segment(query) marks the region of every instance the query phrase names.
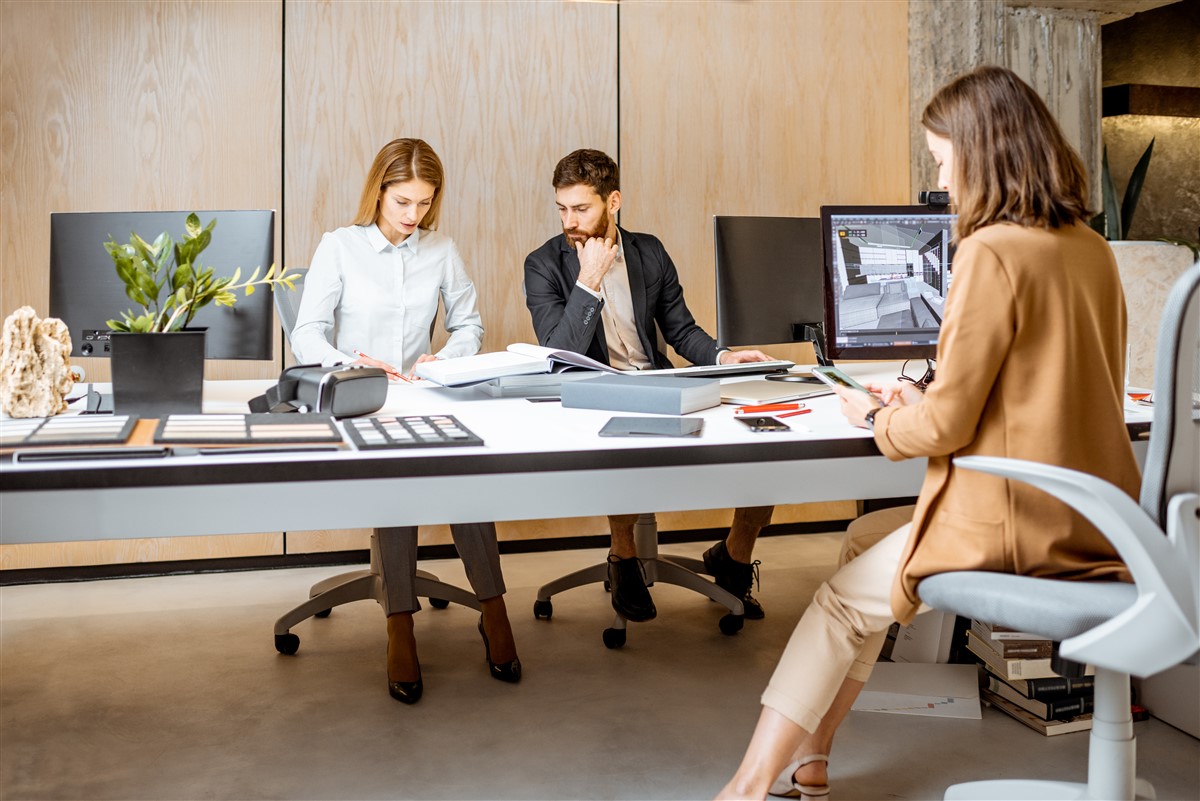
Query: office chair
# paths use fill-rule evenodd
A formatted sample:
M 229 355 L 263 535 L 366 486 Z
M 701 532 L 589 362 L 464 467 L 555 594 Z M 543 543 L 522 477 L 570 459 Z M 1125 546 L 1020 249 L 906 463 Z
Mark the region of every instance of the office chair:
M 310 589 L 308 601 L 294 608 L 279 618 L 274 625 L 275 648 L 279 653 L 290 655 L 298 651 L 300 641 L 298 636 L 290 632 L 291 628 L 309 617 L 325 618 L 329 616 L 333 607 L 360 600 L 373 599 L 383 605 L 385 586 L 379 567 L 378 537 L 387 535 L 391 528 L 375 528 L 370 537 L 370 568 L 338 575 L 314 584 Z M 416 595 L 428 598 L 432 607 L 443 609 L 452 601 L 479 611 L 480 605 L 475 595 L 453 585 L 439 581 L 435 575 L 423 570 L 416 570 Z M 275 306 L 289 344 L 298 314 L 307 268 L 291 270 L 302 274 L 295 291 L 275 291 L 274 296 Z
M 742 600 L 700 575 L 708 572 L 702 560 L 679 556 L 663 556 L 658 553 L 657 523 L 654 513 L 640 514 L 634 526 L 634 535 L 637 557 L 642 560 L 648 588 L 657 582 L 683 587 L 694 591 L 726 607 L 730 612 L 719 619 L 719 628 L 725 634 L 732 635 L 740 631 L 744 623 L 744 609 Z M 552 595 L 587 584 L 602 582 L 608 590 L 608 563 L 606 561 L 563 576 L 539 588 L 534 605 L 534 616 L 538 619 L 550 619 L 553 614 Z M 627 620 L 614 611 L 614 624 L 604 630 L 602 639 L 606 647 L 613 649 L 622 647 L 626 641 Z
M 1077 675 L 1083 662 L 1095 665 L 1095 698 L 1086 783 L 1024 780 L 998 780 L 955 785 L 946 790 L 946 799 L 1114 799 L 1155 798 L 1152 785 L 1136 776 L 1135 741 L 1130 710 L 1130 676 L 1147 677 L 1185 661 L 1194 661 L 1200 651 L 1200 494 L 1200 429 L 1195 392 L 1200 371 L 1200 262 L 1174 285 L 1164 312 L 1157 350 L 1153 421 L 1139 504 L 1110 484 L 1085 473 L 1021 460 L 977 456 L 955 459 L 955 465 L 1029 483 L 1063 501 L 1084 515 L 1111 541 L 1133 575 L 1134 583 L 1064 581 L 988 572 L 951 572 L 925 578 L 917 587 L 923 602 L 931 607 L 1062 641 L 1055 670 Z
M 296 289 L 291 291 L 276 289 L 273 293 L 274 304 L 286 339 L 290 347 L 292 332 L 295 327 L 308 268 L 291 268 L 288 272 L 298 274 Z

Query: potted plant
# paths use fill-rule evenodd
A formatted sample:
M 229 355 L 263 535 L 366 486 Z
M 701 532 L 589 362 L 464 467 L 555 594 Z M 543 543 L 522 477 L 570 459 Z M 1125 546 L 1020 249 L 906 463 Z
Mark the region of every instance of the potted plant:
M 288 274 L 272 265 L 260 279 L 261 266 L 255 267 L 249 278 L 242 281 L 240 266 L 231 277 L 216 277 L 213 268 L 200 265 L 199 256 L 211 241 L 216 219 L 203 226 L 195 212 L 186 217 L 184 237 L 177 243 L 164 231 L 151 244 L 134 232 L 127 243 L 117 243 L 112 237 L 104 244 L 125 287 L 126 294 L 139 308 L 122 312 L 119 319 L 106 321 L 112 332 L 111 353 L 114 406 L 118 412 L 148 415 L 167 413 L 197 413 L 201 412 L 204 359 L 204 330 L 189 327 L 197 311 L 210 304 L 233 307 L 240 289 L 249 297 L 259 286 L 295 288 L 299 273 Z
M 1125 290 L 1128 313 L 1128 348 L 1127 384 L 1147 388 L 1154 386 L 1154 358 L 1160 317 L 1168 292 L 1178 277 L 1196 261 L 1197 246 L 1193 243 L 1164 238 L 1153 241 L 1131 241 L 1128 236 L 1139 201 L 1155 143 L 1153 138 L 1134 167 L 1119 203 L 1109 166 L 1107 148 L 1104 149 L 1101 178 L 1103 210 L 1090 221 L 1091 226 L 1107 238 L 1113 250 Z

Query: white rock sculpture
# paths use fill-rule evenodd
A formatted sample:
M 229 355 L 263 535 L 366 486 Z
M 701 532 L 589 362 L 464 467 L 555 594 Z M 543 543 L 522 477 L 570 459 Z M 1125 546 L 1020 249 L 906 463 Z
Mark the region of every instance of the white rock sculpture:
M 70 371 L 71 342 L 67 328 L 61 320 L 54 318 L 40 319 L 31 307 L 25 306 L 18 309 L 5 319 L 0 347 L 0 410 L 12 418 L 48 417 L 67 410 L 66 396 L 73 387 L 74 379 Z

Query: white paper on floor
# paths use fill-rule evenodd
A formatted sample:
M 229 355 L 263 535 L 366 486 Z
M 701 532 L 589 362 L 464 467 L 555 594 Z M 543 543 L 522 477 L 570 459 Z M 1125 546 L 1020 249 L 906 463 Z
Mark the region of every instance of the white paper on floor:
M 981 711 L 976 667 L 972 665 L 879 662 L 852 708 L 853 710 L 940 717 L 981 719 Z

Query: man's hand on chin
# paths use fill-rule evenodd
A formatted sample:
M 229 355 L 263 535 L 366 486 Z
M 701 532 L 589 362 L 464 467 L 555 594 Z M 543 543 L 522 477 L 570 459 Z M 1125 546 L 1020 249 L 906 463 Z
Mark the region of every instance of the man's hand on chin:
M 774 361 L 774 359 L 761 351 L 757 350 L 745 350 L 741 351 L 725 351 L 720 354 L 718 364 L 734 364 L 756 362 Z
M 594 291 L 599 291 L 601 281 L 614 264 L 619 249 L 612 239 L 602 239 L 594 237 L 589 239 L 585 243 L 576 241 L 574 245 L 579 258 L 580 270 L 578 281 Z

